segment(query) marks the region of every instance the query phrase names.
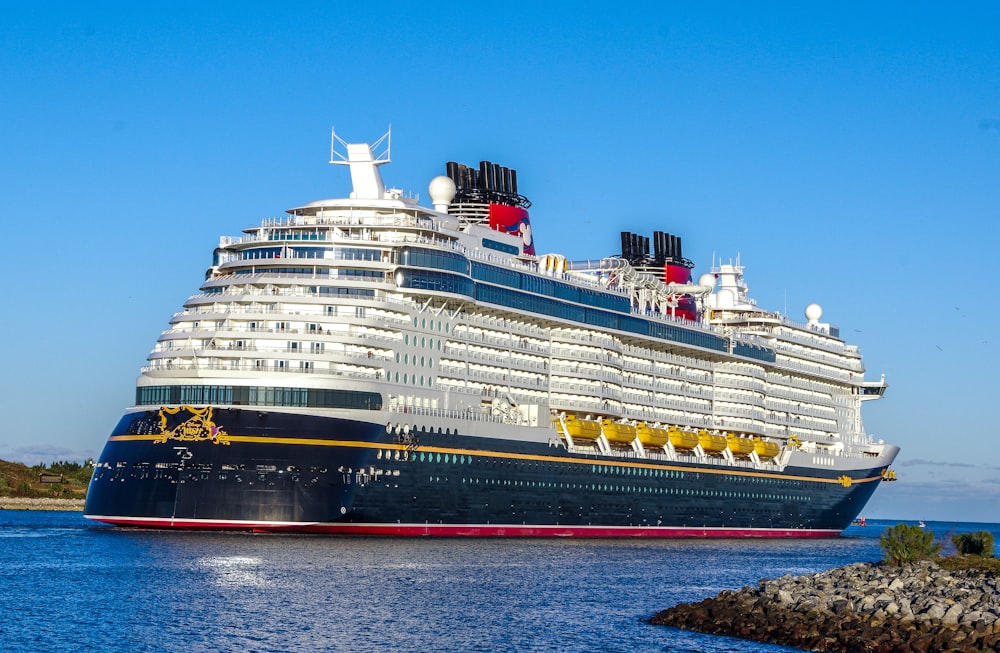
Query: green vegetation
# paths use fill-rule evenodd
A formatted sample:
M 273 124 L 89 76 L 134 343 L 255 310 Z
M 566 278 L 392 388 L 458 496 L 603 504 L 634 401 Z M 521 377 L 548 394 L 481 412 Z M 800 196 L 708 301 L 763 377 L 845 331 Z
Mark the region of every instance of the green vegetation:
M 989 557 L 974 555 L 957 555 L 942 557 L 937 562 L 938 566 L 948 571 L 961 571 L 988 572 L 994 574 L 1000 573 L 1000 559 L 991 556 Z
M 978 531 L 976 532 L 956 534 L 952 536 L 952 540 L 959 555 L 970 555 L 984 557 L 993 557 L 994 553 L 994 539 L 992 534 L 986 531 Z
M 941 549 L 941 544 L 935 543 L 933 533 L 919 527 L 906 524 L 899 524 L 886 529 L 880 537 L 880 543 L 884 553 L 886 561 L 893 566 L 900 566 L 920 560 L 931 559 L 937 557 Z
M 23 464 L 0 460 L 0 497 L 51 498 L 84 499 L 93 469 L 92 465 L 69 461 L 56 461 L 47 466 L 43 465 L 27 466 Z
M 951 539 L 957 554 L 941 556 L 942 543 L 935 543 L 933 533 L 917 526 L 899 524 L 884 530 L 879 539 L 887 562 L 895 566 L 900 566 L 920 560 L 933 560 L 940 567 L 948 571 L 970 571 L 996 574 L 1000 573 L 1000 559 L 994 557 L 994 539 L 992 534 L 986 531 L 957 534 L 952 535 Z

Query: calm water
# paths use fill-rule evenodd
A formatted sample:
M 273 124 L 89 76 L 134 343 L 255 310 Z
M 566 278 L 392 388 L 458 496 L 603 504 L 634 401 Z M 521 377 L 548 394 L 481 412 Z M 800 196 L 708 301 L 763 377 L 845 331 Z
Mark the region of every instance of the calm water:
M 658 610 L 787 573 L 806 573 L 881 557 L 877 537 L 889 522 L 870 522 L 867 528 L 853 527 L 842 538 L 814 541 L 700 541 L 349 539 L 328 537 L 126 531 L 93 524 L 74 513 L 0 511 L 0 643 L 4 650 L 81 651 L 617 651 L 777 652 L 789 649 L 650 626 L 643 622 Z M 1000 542 L 1000 526 L 929 523 L 936 532 L 992 530 Z

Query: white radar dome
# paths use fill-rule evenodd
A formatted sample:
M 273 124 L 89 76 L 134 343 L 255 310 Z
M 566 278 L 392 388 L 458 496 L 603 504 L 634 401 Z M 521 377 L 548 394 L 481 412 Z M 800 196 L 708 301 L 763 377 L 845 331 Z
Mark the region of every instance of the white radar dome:
M 448 206 L 454 198 L 456 193 L 456 186 L 453 180 L 446 176 L 437 176 L 430 181 L 428 188 L 429 193 L 432 203 L 437 211 L 445 212 Z
M 817 322 L 821 319 L 823 312 L 822 307 L 818 304 L 814 303 L 809 305 L 805 308 L 805 315 L 807 319 L 811 322 Z
M 710 273 L 705 273 L 700 276 L 698 281 L 698 285 L 714 288 L 716 282 L 716 278 L 714 274 Z

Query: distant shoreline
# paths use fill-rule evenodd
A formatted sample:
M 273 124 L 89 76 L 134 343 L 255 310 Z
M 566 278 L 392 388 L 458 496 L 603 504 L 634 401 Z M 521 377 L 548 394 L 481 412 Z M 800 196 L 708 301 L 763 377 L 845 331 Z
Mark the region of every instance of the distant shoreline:
M 23 497 L 0 497 L 0 510 L 34 510 L 59 511 L 82 512 L 84 507 L 84 499 L 35 498 Z

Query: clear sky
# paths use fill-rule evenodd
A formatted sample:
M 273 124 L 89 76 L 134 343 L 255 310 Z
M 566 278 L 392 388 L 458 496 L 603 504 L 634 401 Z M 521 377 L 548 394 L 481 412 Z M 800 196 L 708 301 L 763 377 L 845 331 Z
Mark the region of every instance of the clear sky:
M 531 199 L 536 249 L 583 260 L 618 253 L 621 230 L 680 234 L 696 276 L 739 255 L 758 303 L 798 318 L 812 301 L 863 351 L 870 380 L 885 372 L 890 388 L 885 399 L 867 406 L 866 426 L 874 436 L 903 446 L 896 467 L 901 482 L 883 485 L 866 511 L 872 517 L 1000 522 L 1000 433 L 989 408 L 1000 389 L 1000 307 L 990 286 L 998 260 L 996 223 L 1000 213 L 1000 7 L 995 3 L 706 2 L 702 3 L 482 3 L 310 2 L 54 3 L 42 1 L 0 7 L 0 214 L 8 231 L 0 268 L 4 282 L 0 390 L 0 458 L 30 462 L 95 457 L 133 395 L 137 372 L 170 317 L 199 286 L 220 235 L 232 235 L 288 208 L 349 191 L 347 170 L 328 165 L 330 126 L 348 141 L 374 141 L 392 124 L 392 164 L 382 170 L 388 184 L 427 196 L 427 183 L 450 159 L 472 165 L 485 158 L 518 170 L 519 190 Z

